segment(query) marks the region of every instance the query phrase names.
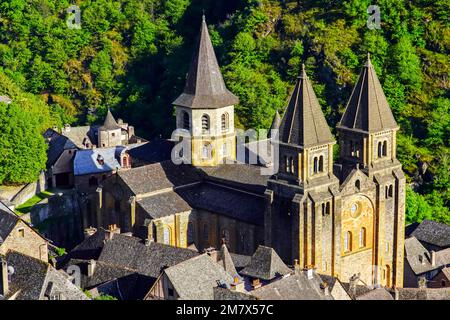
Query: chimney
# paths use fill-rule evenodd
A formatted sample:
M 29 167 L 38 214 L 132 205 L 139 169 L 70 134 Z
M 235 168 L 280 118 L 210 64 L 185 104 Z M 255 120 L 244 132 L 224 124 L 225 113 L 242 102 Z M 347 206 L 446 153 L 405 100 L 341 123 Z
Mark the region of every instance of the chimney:
M 205 252 L 211 257 L 214 262 L 218 262 L 219 258 L 219 255 L 217 250 L 211 247 L 206 249 L 205 248 Z
M 87 273 L 88 277 L 92 277 L 95 271 L 96 263 L 96 261 L 91 259 L 92 260 L 89 260 L 87 268 Z
M 430 262 L 432 266 L 435 266 L 436 264 L 436 254 L 434 250 L 433 249 L 430 253 L 430 260 L 431 260 Z
M 245 292 L 245 288 L 244 281 L 243 281 L 237 276 L 235 276 L 233 282 L 230 286 L 230 289 L 234 291 L 241 292 Z
M 5 260 L 2 258 L 0 258 L 0 295 L 4 296 L 5 297 L 9 292 L 9 285 L 8 266 L 6 260 Z
M 84 230 L 84 234 L 86 240 L 88 238 L 97 232 L 97 229 L 93 227 L 89 227 Z
M 323 294 L 326 296 L 330 295 L 329 294 L 329 288 L 327 283 L 326 282 L 322 282 L 320 286 L 323 291 Z
M 313 266 L 306 266 L 305 271 L 306 269 L 307 279 L 309 280 L 313 279 L 314 275 L 314 270 Z
M 252 285 L 253 289 L 256 289 L 262 286 L 261 285 L 260 279 L 256 278 L 255 277 L 252 281 Z

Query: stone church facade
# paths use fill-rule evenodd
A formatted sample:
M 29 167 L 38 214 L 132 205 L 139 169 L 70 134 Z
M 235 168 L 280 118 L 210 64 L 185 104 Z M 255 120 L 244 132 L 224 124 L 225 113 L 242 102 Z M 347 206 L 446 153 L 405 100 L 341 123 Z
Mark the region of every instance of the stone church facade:
M 274 248 L 286 263 L 307 268 L 315 268 L 319 273 L 335 276 L 346 282 L 355 275 L 368 285 L 378 284 L 390 287 L 402 287 L 405 207 L 405 178 L 396 155 L 396 133 L 398 128 L 371 62 L 368 58 L 337 128 L 340 153 L 334 160 L 333 151 L 336 142 L 328 126 L 304 67 L 301 72 L 283 117 L 276 116 L 271 129 L 278 129 L 278 135 L 270 139 L 279 146 L 278 172 L 271 177 L 261 175 L 260 166 L 236 162 L 236 136 L 234 128 L 234 106 L 239 101 L 225 86 L 209 36 L 206 23 L 203 19 L 199 41 L 191 63 L 184 91 L 175 101 L 177 129 L 184 129 L 190 137 L 191 164 L 174 165 L 169 154 L 166 160 L 123 171 L 103 181 L 95 193 L 88 196 L 82 227 L 120 228 L 122 232 L 130 232 L 148 240 L 186 247 L 193 244 L 200 250 L 226 242 L 233 253 L 251 254 L 260 243 Z M 176 151 L 178 157 L 186 156 Z

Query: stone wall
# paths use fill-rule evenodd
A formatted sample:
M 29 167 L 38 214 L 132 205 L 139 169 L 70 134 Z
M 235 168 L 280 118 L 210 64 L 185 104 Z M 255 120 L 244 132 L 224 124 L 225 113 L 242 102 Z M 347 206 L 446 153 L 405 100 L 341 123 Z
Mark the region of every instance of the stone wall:
M 12 197 L 10 201 L 15 205 L 17 206 L 24 203 L 25 202 L 37 194 L 38 194 L 42 192 L 46 189 L 46 181 L 44 172 L 41 172 L 37 181 L 26 185 Z

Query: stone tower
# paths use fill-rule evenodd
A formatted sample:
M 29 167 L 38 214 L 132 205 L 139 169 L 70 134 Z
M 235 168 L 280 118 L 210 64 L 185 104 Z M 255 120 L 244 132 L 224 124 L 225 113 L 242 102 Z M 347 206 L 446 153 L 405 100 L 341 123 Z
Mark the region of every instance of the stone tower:
M 107 147 L 112 147 L 122 145 L 122 129 L 116 121 L 111 112 L 109 108 L 104 123 L 98 130 L 98 147 L 102 148 Z
M 279 127 L 279 172 L 269 179 L 266 194 L 265 235 L 265 242 L 267 246 L 272 246 L 287 263 L 293 263 L 295 259 L 303 266 L 320 266 L 327 264 L 326 269 L 330 269 L 333 238 L 332 230 L 334 223 L 331 213 L 334 207 L 333 195 L 339 190 L 338 180 L 333 174 L 333 147 L 335 143 L 310 82 L 303 67 Z
M 176 108 L 176 121 L 178 129 L 185 129 L 189 131 L 191 140 L 191 161 L 194 166 L 214 166 L 222 162 L 226 159 L 235 160 L 236 156 L 236 140 L 234 126 L 234 105 L 240 101 L 226 87 L 213 49 L 204 15 L 203 17 L 199 40 L 192 59 L 184 91 L 173 103 Z
M 368 56 L 341 120 L 337 126 L 340 148 L 339 164 L 337 164 L 335 173 L 341 181 L 341 209 L 342 229 L 341 272 L 344 279 L 359 271 L 365 281 L 376 284 L 401 287 L 403 283 L 403 264 L 405 209 L 405 179 L 400 163 L 396 157 L 396 133 L 399 128 L 393 116 L 373 66 Z M 361 267 L 370 263 L 373 265 L 372 270 Z M 359 263 L 359 267 L 355 269 L 355 263 Z
M 303 68 L 279 126 L 279 172 L 269 179 L 266 193 L 265 244 L 274 248 L 287 263 L 297 263 L 302 267 L 315 269 L 322 274 L 332 275 L 347 283 L 356 274 L 365 284 L 402 287 L 403 281 L 404 215 L 405 205 L 405 179 L 399 162 L 396 158 L 396 133 L 398 128 L 369 58 L 363 69 L 347 105 L 346 110 L 337 128 L 339 134 L 340 154 L 338 161 L 333 166 L 333 147 L 335 143 L 308 78 Z

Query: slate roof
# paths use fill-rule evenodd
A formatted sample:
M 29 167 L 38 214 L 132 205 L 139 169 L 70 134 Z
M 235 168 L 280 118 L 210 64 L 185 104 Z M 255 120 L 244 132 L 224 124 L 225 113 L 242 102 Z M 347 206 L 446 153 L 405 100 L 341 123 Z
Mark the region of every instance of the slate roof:
M 290 268 L 286 266 L 279 256 L 277 254 L 273 248 L 268 247 L 260 245 L 255 252 L 252 257 L 249 265 L 239 272 L 241 275 L 264 280 L 272 280 L 275 278 L 289 274 L 293 272 Z
M 433 270 L 437 269 L 450 263 L 450 248 L 445 249 L 435 252 L 435 265 L 433 266 L 430 261 L 431 261 L 431 255 L 429 251 L 414 237 L 409 238 L 405 239 L 405 246 L 406 258 L 408 263 L 415 274 L 417 275 Z M 422 263 L 420 260 L 420 256 L 423 258 Z
M 344 113 L 337 127 L 340 128 L 357 129 L 366 132 L 374 132 L 391 129 L 398 129 L 398 126 L 394 118 L 380 83 L 370 59 L 369 55 L 367 61 L 360 74 L 358 80 L 347 105 Z
M 172 266 L 193 257 L 199 255 L 194 251 L 153 242 L 148 245 L 146 245 L 138 238 L 115 234 L 114 233 L 112 239 L 106 242 L 98 260 L 105 263 L 133 270 L 140 274 L 155 278 L 159 276 L 163 267 Z
M 381 287 L 382 288 L 376 288 L 356 297 L 356 300 L 395 300 L 392 296 L 386 289 Z
M 249 264 L 250 264 L 251 258 L 251 256 L 238 254 L 232 253 L 230 253 L 231 259 L 232 257 L 233 263 L 234 265 L 238 272 L 244 268 Z
M 17 215 L 10 210 L 4 203 L 0 201 L 0 245 L 5 241 L 20 219 Z
M 423 220 L 421 224 L 410 234 L 419 240 L 419 241 L 434 245 L 439 247 L 444 248 L 450 247 L 450 226 L 445 224 L 436 222 L 431 220 Z
M 34 258 L 10 250 L 6 256 L 8 267 L 12 267 L 14 271 L 11 276 L 10 287 L 10 291 L 9 296 L 14 295 L 17 300 L 33 300 L 46 299 L 45 295 L 59 294 L 63 294 L 65 299 L 87 300 L 88 298 L 76 287 L 71 283 L 67 275 L 61 271 L 58 271 L 46 263 Z
M 70 130 L 64 129 L 62 130 L 61 134 L 65 136 L 71 140 L 79 149 L 85 149 L 85 141 L 91 145 L 97 145 L 97 138 L 96 134 L 98 127 L 96 126 L 79 126 L 77 127 L 70 127 Z
M 191 62 L 184 91 L 173 103 L 174 105 L 192 108 L 198 108 L 202 109 L 209 108 L 218 108 L 239 104 L 239 99 L 226 88 L 214 51 L 210 38 L 204 15 L 200 32 L 200 38 L 194 52 Z
M 235 277 L 239 277 L 238 273 L 235 268 L 234 263 L 226 245 L 222 244 L 219 254 L 219 260 L 218 262 L 224 269 L 227 272 L 234 278 Z
M 237 291 L 232 290 L 227 288 L 219 287 L 215 287 L 214 289 L 213 287 L 214 296 L 214 300 L 256 300 L 256 297 L 253 296 L 249 294 Z
M 234 164 L 224 164 L 212 167 L 201 167 L 198 169 L 206 174 L 206 179 L 211 181 L 216 182 L 240 189 L 263 194 L 265 190 L 269 176 L 261 175 L 261 167 L 259 166 L 240 163 L 236 163 Z
M 89 260 L 97 260 L 100 255 L 101 251 L 103 247 L 109 231 L 106 231 L 100 227 L 94 234 L 85 239 L 79 244 L 75 247 L 65 256 L 64 260 L 66 261 L 70 259 Z
M 108 109 L 108 110 L 104 123 L 99 129 L 103 131 L 112 130 L 122 129 L 118 124 L 116 121 L 109 108 Z
M 302 271 L 274 281 L 268 284 L 254 290 L 250 293 L 260 300 L 333 300 L 331 294 L 325 295 L 324 291 L 320 286 L 322 282 L 321 279 L 315 272 L 312 279 L 308 279 L 306 273 Z
M 263 225 L 264 221 L 264 199 L 259 196 L 234 190 L 210 183 L 204 183 L 199 186 L 198 185 L 190 188 L 181 188 L 176 190 L 177 194 L 185 200 L 192 208 L 201 209 L 220 214 L 242 221 L 258 225 Z
M 153 163 L 165 161 L 171 159 L 171 153 L 174 146 L 174 142 L 170 140 L 164 139 L 154 139 L 146 143 L 130 148 L 128 152 L 132 159 L 138 159 L 145 162 L 149 163 Z
M 450 292 L 449 288 L 397 288 L 398 292 L 399 300 L 450 300 Z
M 46 164 L 47 168 L 48 168 L 55 164 L 58 159 L 64 150 L 77 149 L 77 147 L 69 138 L 65 136 L 60 134 L 52 129 L 48 129 L 44 134 L 44 138 L 45 138 L 48 145 L 47 154 L 47 160 Z
M 120 146 L 116 147 L 79 150 L 76 154 L 74 160 L 74 175 L 80 175 L 95 174 L 114 171 L 120 168 L 120 164 L 119 160 L 118 155 L 121 151 L 125 150 L 125 147 Z M 98 158 L 99 156 L 103 157 L 104 161 L 103 165 L 99 163 Z
M 306 73 L 304 66 L 303 67 L 282 119 L 279 129 L 279 140 L 284 143 L 308 147 L 335 142 L 334 138 L 331 133 L 311 84 Z
M 277 109 L 271 125 L 270 130 L 278 130 L 280 128 L 281 122 L 281 117 Z M 268 134 L 268 138 L 272 138 L 271 133 L 271 131 L 269 131 Z
M 172 215 L 178 213 L 189 211 L 193 208 L 179 195 L 173 191 L 167 191 L 169 192 L 159 193 L 155 195 L 141 199 L 137 201 L 138 205 L 142 207 L 153 219 L 157 219 L 163 217 Z
M 180 299 L 185 300 L 210 300 L 214 299 L 214 287 L 217 287 L 219 283 L 229 284 L 233 282 L 233 277 L 226 272 L 220 265 L 216 263 L 206 254 L 201 255 L 190 259 L 168 268 L 164 271 L 168 278 L 172 284 Z
M 174 165 L 171 160 L 139 167 L 124 171 L 119 171 L 117 174 L 136 196 L 137 195 L 149 193 L 163 189 L 171 188 L 201 181 L 201 178 L 197 171 L 194 167 L 187 165 Z

